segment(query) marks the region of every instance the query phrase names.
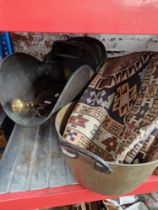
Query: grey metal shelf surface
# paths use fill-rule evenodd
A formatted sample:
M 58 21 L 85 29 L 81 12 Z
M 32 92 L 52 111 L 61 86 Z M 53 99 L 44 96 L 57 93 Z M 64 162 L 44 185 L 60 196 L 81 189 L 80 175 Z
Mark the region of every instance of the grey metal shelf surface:
M 51 187 L 64 186 L 74 184 L 78 182 L 72 176 L 58 147 L 58 142 L 56 133 L 54 125 L 54 119 L 51 119 L 40 127 L 29 128 L 23 127 L 16 124 L 10 137 L 9 142 L 6 148 L 2 158 L 0 162 L 0 194 L 11 192 L 25 191 L 46 188 Z

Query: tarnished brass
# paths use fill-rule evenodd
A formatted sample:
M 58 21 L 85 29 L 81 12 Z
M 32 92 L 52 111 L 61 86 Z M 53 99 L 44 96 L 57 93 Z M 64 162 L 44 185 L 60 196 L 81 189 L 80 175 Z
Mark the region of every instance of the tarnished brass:
M 107 174 L 105 170 L 103 171 L 99 170 L 95 167 L 97 159 L 95 154 L 93 158 L 90 156 L 88 157 L 88 151 L 83 148 L 75 149 L 72 144 L 71 150 L 65 147 L 63 143 L 66 140 L 62 136 L 66 123 L 71 113 L 74 108 L 74 104 L 69 104 L 62 108 L 58 113 L 56 117 L 55 124 L 60 143 L 60 147 L 65 149 L 68 153 L 63 153 L 68 164 L 74 176 L 82 186 L 91 190 L 98 193 L 103 194 L 109 195 L 116 196 L 123 194 L 128 193 L 133 190 L 146 180 L 147 177 L 152 174 L 152 172 L 158 165 L 158 160 L 148 162 L 139 164 L 122 164 L 111 162 L 107 162 L 108 166 L 112 169 L 112 172 Z M 84 154 L 87 151 L 87 155 Z M 83 150 L 83 152 L 79 151 Z M 74 156 L 75 153 L 75 158 Z
M 15 100 L 14 98 L 11 104 L 11 107 L 13 112 L 20 112 L 18 113 L 22 112 L 27 108 L 33 108 L 35 105 L 35 103 L 31 102 L 26 102 L 21 99 L 17 98 Z

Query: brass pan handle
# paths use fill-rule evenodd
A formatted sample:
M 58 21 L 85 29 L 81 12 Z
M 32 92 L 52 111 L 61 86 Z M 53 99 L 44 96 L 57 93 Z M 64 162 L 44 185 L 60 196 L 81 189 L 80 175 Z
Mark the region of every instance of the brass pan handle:
M 112 170 L 106 161 L 101 158 L 95 154 L 89 151 L 82 148 L 77 147 L 77 146 L 67 142 L 64 141 L 59 143 L 61 144 L 59 145 L 62 153 L 63 153 L 63 155 L 69 158 L 73 158 L 74 159 L 79 157 L 79 153 L 95 161 L 94 166 L 94 167 L 96 170 L 101 172 L 104 173 L 108 174 L 112 172 Z

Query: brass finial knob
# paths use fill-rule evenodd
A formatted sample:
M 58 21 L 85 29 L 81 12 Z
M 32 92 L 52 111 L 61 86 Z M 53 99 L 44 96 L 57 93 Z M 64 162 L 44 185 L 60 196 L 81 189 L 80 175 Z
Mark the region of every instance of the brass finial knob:
M 33 108 L 35 104 L 32 102 L 26 102 L 18 98 L 15 99 L 14 98 L 11 104 L 11 107 L 13 112 L 19 112 L 19 113 L 24 111 L 26 107 L 27 108 Z

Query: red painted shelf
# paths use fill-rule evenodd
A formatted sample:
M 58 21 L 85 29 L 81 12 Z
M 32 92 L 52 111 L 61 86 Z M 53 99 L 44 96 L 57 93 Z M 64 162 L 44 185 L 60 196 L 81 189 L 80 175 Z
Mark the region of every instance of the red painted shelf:
M 89 0 L 65 0 L 67 1 L 59 0 L 26 0 L 28 1 L 16 0 L 12 1 L 8 0 L 0 0 L 0 31 L 21 31 L 44 32 L 63 32 L 70 33 L 68 32 L 79 33 L 112 33 L 117 34 L 121 33 L 128 34 L 158 34 L 158 0 Z
M 109 196 L 98 194 L 82 187 L 77 182 L 73 177 L 58 147 L 58 142 L 56 133 L 53 124 L 54 120 L 50 119 L 47 123 L 47 126 L 43 126 L 31 128 L 22 127 L 16 124 L 10 137 L 9 142 L 5 150 L 2 158 L 0 162 L 0 210 L 31 210 L 39 208 L 48 207 L 59 206 L 78 203 L 82 202 L 99 200 L 109 198 Z M 128 195 L 141 194 L 158 191 L 158 176 L 151 176 L 140 186 L 132 192 Z M 123 194 L 118 196 L 124 196 Z
M 111 198 L 111 196 L 107 196 L 99 194 L 97 194 L 82 187 L 78 184 L 74 184 L 74 185 L 59 187 L 51 188 L 47 188 L 39 190 L 35 190 L 23 192 L 13 193 L 9 193 L 0 195 L 0 209 L 3 210 L 30 210 L 38 208 L 59 206 L 73 204 L 89 201 L 102 200 L 107 198 Z M 154 192 L 158 190 L 158 177 L 154 176 L 151 176 L 150 178 L 139 187 L 132 192 L 127 195 L 130 195 L 139 194 L 151 192 Z
M 59 32 L 68 33 L 95 33 L 118 34 L 158 34 L 158 0 L 79 0 L 68 0 L 64 1 L 60 0 L 29 0 L 25 1 L 19 0 L 0 0 L 0 31 L 19 31 L 42 32 L 51 32 L 55 33 Z M 50 188 L 45 188 L 37 190 L 31 190 L 5 193 L 0 195 L 0 210 L 30 210 L 38 208 L 47 207 L 66 205 L 70 204 L 104 199 L 110 197 L 103 195 L 97 194 L 86 189 L 77 184 Z M 129 194 L 130 195 L 152 192 L 158 191 L 158 177 L 152 176 L 139 187 Z

